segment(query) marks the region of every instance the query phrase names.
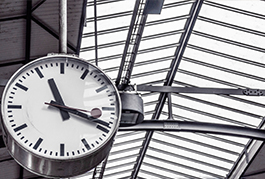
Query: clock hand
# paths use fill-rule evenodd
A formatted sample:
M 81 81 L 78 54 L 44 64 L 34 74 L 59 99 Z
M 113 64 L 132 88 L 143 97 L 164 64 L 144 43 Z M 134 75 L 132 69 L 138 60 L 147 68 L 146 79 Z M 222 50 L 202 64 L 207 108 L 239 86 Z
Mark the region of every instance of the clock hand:
M 48 80 L 48 84 L 49 84 L 51 90 L 56 102 L 58 102 L 60 104 L 64 105 L 64 103 L 59 91 L 53 78 L 52 78 Z M 62 115 L 63 120 L 66 120 L 70 118 L 70 116 L 68 112 L 64 110 L 61 110 L 60 108 L 61 117 Z
M 96 118 L 94 116 L 90 116 L 82 112 L 78 111 L 78 109 L 69 107 L 64 105 L 62 105 L 57 102 L 53 101 L 52 101 L 49 103 L 45 102 L 45 104 L 50 105 L 56 107 L 60 109 L 76 115 L 82 117 L 91 121 L 94 122 L 98 123 L 107 127 L 109 127 L 109 123 L 106 122 Z M 97 109 L 99 108 L 94 108 Z M 99 110 L 101 113 L 100 109 Z
M 52 103 L 49 103 L 45 102 L 45 104 L 61 108 L 79 111 L 86 112 L 88 112 L 92 114 L 90 115 L 94 118 L 99 118 L 102 114 L 101 110 L 98 108 L 94 108 L 90 111 L 82 109 L 70 107 L 68 106 L 59 105 L 59 104 L 54 102 L 53 100 Z

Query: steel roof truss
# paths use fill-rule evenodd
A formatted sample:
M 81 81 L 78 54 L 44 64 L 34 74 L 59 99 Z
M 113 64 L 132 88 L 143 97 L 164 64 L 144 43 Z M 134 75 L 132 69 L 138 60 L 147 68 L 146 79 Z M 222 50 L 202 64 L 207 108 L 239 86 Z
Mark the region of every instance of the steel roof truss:
M 129 84 L 132 71 L 136 57 L 140 43 L 143 31 L 144 28 L 146 23 L 147 17 L 147 15 L 143 15 L 143 4 L 144 0 L 137 0 L 135 4 L 130 26 L 127 37 L 123 53 L 121 62 L 120 67 L 116 81 L 116 86 L 117 86 L 121 83 L 126 85 Z M 129 52 L 130 48 L 128 47 L 132 46 L 132 50 L 133 51 Z M 139 19 L 140 17 L 140 21 L 138 25 L 137 23 L 138 23 L 137 19 Z M 137 30 L 136 34 L 132 31 L 136 31 Z
M 186 46 L 187 46 L 188 41 L 194 26 L 200 10 L 203 3 L 203 0 L 199 0 L 194 2 L 191 8 L 190 12 L 190 16 L 187 20 L 185 26 L 185 30 L 180 39 L 180 44 L 177 48 L 175 53 L 175 57 L 171 65 L 171 69 L 168 74 L 166 78 L 166 83 L 165 81 L 164 86 L 171 86 L 172 84 L 182 57 Z M 133 173 L 132 171 L 131 177 L 132 179 L 136 179 L 145 155 L 152 137 L 153 133 L 153 131 L 148 131 L 146 134 L 142 147 L 139 152 L 139 155 L 134 166 Z M 152 118 L 154 119 L 158 119 L 162 111 L 165 102 L 167 97 L 167 93 L 161 93 L 159 97 L 159 102 L 156 107 L 155 109 L 156 113 L 154 114 Z

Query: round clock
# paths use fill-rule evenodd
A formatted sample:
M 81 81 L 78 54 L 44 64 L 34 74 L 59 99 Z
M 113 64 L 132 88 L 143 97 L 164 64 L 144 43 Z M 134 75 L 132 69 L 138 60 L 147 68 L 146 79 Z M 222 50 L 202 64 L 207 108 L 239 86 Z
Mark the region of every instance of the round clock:
M 8 150 L 15 160 L 30 171 L 39 175 L 51 177 L 69 177 L 81 174 L 91 169 L 101 162 L 109 152 L 119 125 L 121 113 L 121 104 L 118 92 L 111 80 L 97 67 L 85 61 L 73 56 L 63 55 L 51 55 L 36 60 L 24 66 L 20 69 L 12 76 L 7 84 L 3 93 L 1 106 L 3 133 L 5 143 Z

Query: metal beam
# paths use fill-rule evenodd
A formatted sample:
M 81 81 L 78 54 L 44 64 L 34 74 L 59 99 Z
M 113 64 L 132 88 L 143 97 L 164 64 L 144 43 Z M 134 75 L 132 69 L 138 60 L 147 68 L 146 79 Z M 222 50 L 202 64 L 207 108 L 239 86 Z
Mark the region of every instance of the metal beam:
M 29 62 L 30 61 L 30 57 L 31 41 L 31 17 L 32 1 L 30 0 L 28 0 L 27 3 L 26 21 L 26 35 L 25 50 L 25 62 L 24 62 L 25 64 Z
M 67 53 L 67 0 L 60 0 L 59 3 L 59 52 L 62 53 Z
M 247 170 L 248 166 L 250 166 L 252 161 L 253 161 L 258 153 L 262 148 L 264 145 L 264 141 L 256 140 L 258 141 L 254 140 L 256 141 L 252 141 L 248 144 L 251 144 L 251 147 L 248 149 L 243 151 L 239 158 L 240 159 L 236 161 L 233 166 L 229 173 L 227 174 L 226 178 L 228 179 L 232 179 L 244 177 L 241 175 Z
M 140 44 L 142 36 L 147 19 L 147 13 L 146 15 L 142 15 L 142 17 L 140 21 L 139 27 L 134 40 L 133 51 L 132 49 L 131 55 L 129 61 L 128 67 L 125 75 L 124 78 L 125 81 L 124 82 L 126 85 L 130 83 L 130 80 L 134 65 L 138 51 Z
M 145 91 L 154 92 L 173 93 L 187 93 L 206 94 L 217 94 L 234 95 L 238 95 L 257 96 L 264 96 L 265 94 L 265 89 L 242 89 L 222 88 L 209 88 L 189 87 L 182 87 L 162 86 L 158 86 L 142 85 L 138 85 L 137 87 L 137 91 Z
M 54 37 L 59 40 L 59 34 L 53 30 L 45 24 L 39 20 L 33 15 L 31 17 L 33 21 L 41 27 L 50 34 Z M 75 49 L 74 45 L 70 44 L 70 42 L 67 42 L 67 47 L 74 51 L 75 53 L 76 51 L 76 47 Z
M 175 76 L 182 57 L 183 55 L 189 39 L 194 26 L 200 10 L 203 3 L 203 0 L 198 0 L 193 3 L 193 4 L 190 11 L 190 16 L 187 20 L 184 29 L 185 30 L 180 39 L 180 44 L 177 48 L 175 53 L 175 57 L 171 64 L 171 69 L 167 75 L 166 80 L 164 84 L 164 86 L 171 86 L 173 82 Z M 153 133 L 153 131 L 148 131 L 145 136 L 145 140 L 143 142 L 142 147 L 139 152 L 139 155 L 133 170 L 131 176 L 132 179 L 136 179 L 142 163 L 152 137 Z M 159 119 L 161 113 L 165 102 L 167 97 L 167 93 L 161 93 L 159 97 L 159 102 L 156 107 L 155 110 L 156 111 L 153 116 L 152 118 L 155 119 Z
M 247 169 L 258 153 L 262 148 L 264 145 L 264 141 L 257 141 L 252 139 L 246 144 L 245 149 L 240 155 L 237 160 L 232 167 L 230 171 L 227 175 L 227 178 L 238 178 L 242 177 L 242 175 Z M 257 128 L 260 129 L 265 129 L 265 118 L 264 116 L 261 122 Z
M 42 0 L 40 1 L 36 4 L 35 4 L 33 8 L 32 6 L 31 13 L 34 11 L 46 1 L 47 0 Z
M 96 0 L 94 0 L 94 29 L 95 45 L 95 63 L 98 67 L 98 40 L 97 33 L 98 35 L 97 24 L 97 5 Z
M 3 22 L 8 21 L 21 19 L 26 18 L 26 15 L 18 15 L 16 16 L 12 16 L 0 18 L 0 22 Z
M 5 146 L 5 144 L 3 140 L 2 132 L 1 131 L 0 138 L 0 148 L 4 148 Z
M 87 0 L 84 0 L 83 3 L 81 16 L 80 21 L 79 30 L 78 37 L 77 41 L 78 39 L 76 50 L 76 54 L 79 55 L 80 53 L 81 44 L 83 33 L 83 29 L 85 25 L 86 15 L 87 4 Z
M 8 81 L 8 79 L 0 79 L 0 87 L 5 87 Z
M 243 127 L 231 125 L 221 124 L 202 122 L 179 121 L 174 120 L 145 120 L 141 123 L 133 126 L 123 127 L 119 127 L 119 131 L 141 131 L 145 130 L 160 131 L 165 131 L 186 132 L 194 132 L 207 133 L 225 135 L 243 137 L 255 139 L 260 140 L 265 140 L 265 130 L 251 128 L 247 127 Z
M 141 0 L 136 0 L 135 3 L 133 13 L 131 20 L 130 26 L 129 29 L 123 52 L 120 66 L 117 78 L 115 83 L 117 87 L 120 84 L 122 76 L 122 73 L 125 67 L 125 63 L 127 56 L 129 47 L 131 40 L 132 35 L 136 20 L 139 14 L 138 12 L 139 10 Z M 134 46 L 134 53 L 138 53 L 137 52 L 139 46 L 140 40 L 138 43 L 138 47 Z M 131 69 L 134 66 L 130 66 Z M 144 24 L 146 22 L 146 18 L 145 20 Z M 142 36 L 141 34 L 138 35 Z M 142 16 L 147 16 L 145 15 L 144 15 Z M 139 40 L 139 36 L 138 39 Z M 143 26 L 144 28 L 144 25 Z
M 250 173 L 242 176 L 242 178 L 249 177 L 256 177 L 254 176 L 259 177 L 256 175 L 265 174 L 265 170 L 263 170 L 265 169 L 253 172 Z
M 24 177 L 23 178 L 24 173 L 24 169 L 21 165 L 19 171 L 19 179 L 23 179 Z
M 108 159 L 109 153 L 104 160 L 94 168 L 94 170 L 92 178 L 95 179 L 102 179 L 103 177 L 104 172 L 106 167 L 107 161 L 108 163 Z

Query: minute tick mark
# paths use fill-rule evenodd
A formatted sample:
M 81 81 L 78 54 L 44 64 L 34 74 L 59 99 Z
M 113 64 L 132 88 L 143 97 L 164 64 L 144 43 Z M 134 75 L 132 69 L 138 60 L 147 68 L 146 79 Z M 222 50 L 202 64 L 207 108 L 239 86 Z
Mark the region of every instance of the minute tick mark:
M 108 87 L 109 86 L 105 85 L 101 87 L 96 90 L 97 94 L 98 93 L 108 88 Z

